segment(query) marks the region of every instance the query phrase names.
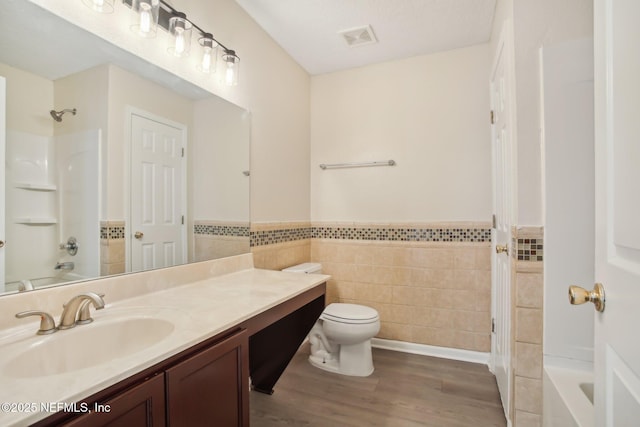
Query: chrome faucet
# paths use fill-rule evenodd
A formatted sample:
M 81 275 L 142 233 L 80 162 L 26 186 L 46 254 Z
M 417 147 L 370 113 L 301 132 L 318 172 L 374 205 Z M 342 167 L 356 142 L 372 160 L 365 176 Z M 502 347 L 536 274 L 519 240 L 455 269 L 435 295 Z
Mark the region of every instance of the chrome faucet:
M 73 270 L 75 266 L 73 262 L 61 262 L 63 263 L 57 262 L 54 268 L 56 270 Z
M 88 301 L 94 305 L 96 309 L 103 309 L 105 303 L 101 296 L 93 292 L 88 292 L 72 297 L 64 306 L 58 329 L 68 329 L 74 327 L 76 324 L 76 319 L 82 303 L 84 301 Z
M 76 322 L 77 325 L 87 324 L 93 322 L 93 318 L 91 317 L 90 308 L 92 301 L 91 299 L 86 299 L 80 303 L 78 310 L 78 314 Z M 106 295 L 102 293 L 98 295 L 102 298 Z

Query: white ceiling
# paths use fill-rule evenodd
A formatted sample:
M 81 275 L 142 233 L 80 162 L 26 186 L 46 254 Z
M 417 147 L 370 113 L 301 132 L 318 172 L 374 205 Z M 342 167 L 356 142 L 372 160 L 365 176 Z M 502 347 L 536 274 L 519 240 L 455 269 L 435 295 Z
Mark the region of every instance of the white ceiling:
M 496 0 L 235 0 L 239 5 L 286 51 L 306 70 L 313 75 L 331 72 L 381 62 L 454 49 L 487 42 L 490 38 Z M 366 25 L 370 25 L 379 42 L 350 48 L 338 32 Z

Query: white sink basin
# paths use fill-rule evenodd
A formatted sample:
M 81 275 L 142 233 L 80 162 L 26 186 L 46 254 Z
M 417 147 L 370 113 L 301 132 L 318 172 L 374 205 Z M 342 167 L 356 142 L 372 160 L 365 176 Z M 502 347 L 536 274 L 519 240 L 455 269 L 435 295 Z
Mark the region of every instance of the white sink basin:
M 8 377 L 19 378 L 38 377 L 66 373 L 95 366 L 142 351 L 168 337 L 173 331 L 175 327 L 173 323 L 163 319 L 151 317 L 130 317 L 111 319 L 104 317 L 87 325 L 80 325 L 68 330 L 62 330 L 50 335 L 39 337 L 26 349 L 9 360 L 4 367 L 3 374 Z

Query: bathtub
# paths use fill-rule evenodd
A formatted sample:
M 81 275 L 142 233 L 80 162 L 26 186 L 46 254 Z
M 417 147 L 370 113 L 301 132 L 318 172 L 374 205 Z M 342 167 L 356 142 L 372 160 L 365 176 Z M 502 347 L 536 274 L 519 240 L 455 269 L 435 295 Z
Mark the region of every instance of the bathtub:
M 568 359 L 545 357 L 544 361 L 543 384 L 543 427 L 594 427 L 593 391 L 593 367 L 592 363 Z
M 67 273 L 60 276 L 45 277 L 39 278 L 34 278 L 30 279 L 31 282 L 34 288 L 39 288 L 51 286 L 64 283 L 86 279 L 85 277 L 72 273 Z M 7 282 L 5 285 L 5 292 L 17 292 L 21 281 L 14 281 L 12 282 Z

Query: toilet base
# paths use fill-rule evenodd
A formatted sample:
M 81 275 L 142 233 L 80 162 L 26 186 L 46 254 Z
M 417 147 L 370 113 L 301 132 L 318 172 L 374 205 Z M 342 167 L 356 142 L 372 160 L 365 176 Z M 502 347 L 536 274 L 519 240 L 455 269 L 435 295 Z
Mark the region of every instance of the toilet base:
M 334 359 L 329 359 L 317 356 L 310 355 L 308 359 L 311 365 L 326 371 L 335 373 L 339 373 L 338 368 L 338 362 Z
M 370 339 L 365 342 L 353 345 L 341 345 L 338 352 L 339 356 L 337 357 L 333 354 L 310 354 L 309 361 L 313 366 L 326 371 L 343 375 L 365 377 L 371 375 L 374 371 L 371 353 Z M 340 358 L 342 363 L 338 362 Z

